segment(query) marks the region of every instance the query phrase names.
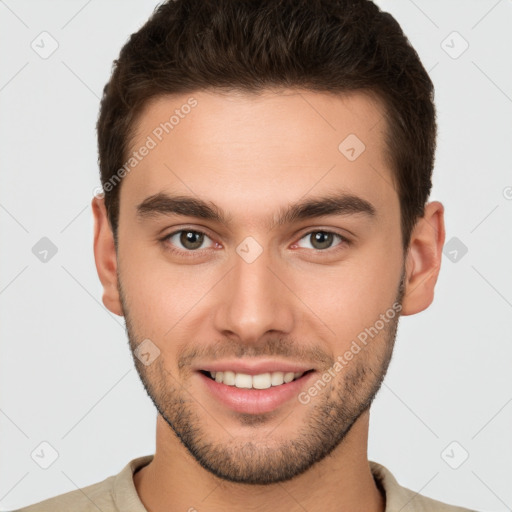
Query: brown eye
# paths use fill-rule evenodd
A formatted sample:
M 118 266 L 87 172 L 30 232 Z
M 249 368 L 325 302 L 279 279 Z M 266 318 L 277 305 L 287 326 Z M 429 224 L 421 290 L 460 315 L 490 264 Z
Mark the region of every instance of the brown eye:
M 301 247 L 309 248 L 317 250 L 324 250 L 329 249 L 334 246 L 344 242 L 348 243 L 348 241 L 342 236 L 336 233 L 328 231 L 318 230 L 307 233 L 304 237 L 302 237 L 298 244 Z M 335 245 L 334 242 L 337 239 L 341 242 Z M 300 244 L 302 241 L 306 241 L 306 246 Z
M 315 249 L 324 249 L 328 248 L 332 245 L 333 239 L 333 234 L 326 232 L 320 232 L 322 231 L 310 234 L 310 238 L 312 245 Z
M 186 249 L 193 250 L 198 248 L 202 245 L 204 238 L 204 234 L 192 231 L 182 231 L 180 237 L 180 242 Z
M 208 236 L 201 232 L 193 230 L 180 230 L 168 235 L 164 240 L 174 246 L 183 251 L 194 251 L 198 249 L 211 247 L 213 245 Z M 211 242 L 206 247 L 202 247 L 206 240 Z

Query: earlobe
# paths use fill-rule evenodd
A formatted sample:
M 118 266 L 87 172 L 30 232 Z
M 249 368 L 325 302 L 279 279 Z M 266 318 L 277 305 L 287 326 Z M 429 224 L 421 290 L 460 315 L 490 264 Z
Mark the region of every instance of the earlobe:
M 433 301 L 435 285 L 439 274 L 445 237 L 444 216 L 444 207 L 440 202 L 434 201 L 425 205 L 425 213 L 418 221 L 413 230 L 406 258 L 406 275 L 405 292 L 402 303 L 402 315 L 411 315 L 425 310 Z
M 123 316 L 123 312 L 119 295 L 117 273 L 117 257 L 112 230 L 109 223 L 103 198 L 94 197 L 91 204 L 94 218 L 94 254 L 96 267 L 100 281 L 103 287 L 103 295 L 102 299 L 105 306 L 108 310 L 117 315 Z

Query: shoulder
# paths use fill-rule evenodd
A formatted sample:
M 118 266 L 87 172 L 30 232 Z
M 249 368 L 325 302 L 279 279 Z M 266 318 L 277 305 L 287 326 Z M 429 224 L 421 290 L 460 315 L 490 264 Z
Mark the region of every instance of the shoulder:
M 112 489 L 115 476 L 111 476 L 100 482 L 57 496 L 53 497 L 32 505 L 26 507 L 13 512 L 70 512 L 70 510 L 84 512 L 98 512 L 98 509 L 103 512 L 118 511 L 116 510 L 112 494 Z
M 391 472 L 384 466 L 373 461 L 369 461 L 370 466 L 373 476 L 377 483 L 384 491 L 386 495 L 386 505 L 385 512 L 396 512 L 400 510 L 402 512 L 477 512 L 474 510 L 460 507 L 444 503 L 439 501 L 422 495 L 400 485 Z
M 133 512 L 147 512 L 138 496 L 133 480 L 133 475 L 135 471 L 148 464 L 153 459 L 153 455 L 147 455 L 132 460 L 125 466 L 119 474 L 111 476 L 97 483 L 59 495 L 20 509 L 13 512 L 99 512 L 117 512 L 121 510 L 129 510 Z

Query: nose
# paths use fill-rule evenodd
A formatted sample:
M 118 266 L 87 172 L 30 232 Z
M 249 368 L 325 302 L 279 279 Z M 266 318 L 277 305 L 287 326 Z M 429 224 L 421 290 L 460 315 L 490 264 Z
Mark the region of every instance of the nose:
M 256 260 L 249 262 L 235 253 L 233 257 L 233 267 L 219 284 L 220 290 L 215 316 L 215 327 L 222 336 L 237 340 L 241 343 L 254 344 L 270 333 L 276 335 L 290 334 L 294 324 L 293 295 L 285 285 L 286 277 L 279 271 L 280 267 L 276 262 L 272 262 L 268 251 L 264 251 Z

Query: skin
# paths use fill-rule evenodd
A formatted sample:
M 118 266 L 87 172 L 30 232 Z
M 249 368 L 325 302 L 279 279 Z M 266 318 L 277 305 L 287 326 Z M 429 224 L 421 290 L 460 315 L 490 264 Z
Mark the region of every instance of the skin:
M 372 477 L 367 457 L 369 407 L 385 375 L 391 357 L 399 315 L 392 320 L 306 405 L 293 398 L 267 414 L 238 413 L 213 399 L 196 369 L 222 356 L 250 360 L 307 362 L 318 380 L 364 329 L 370 327 L 394 304 L 401 304 L 401 315 L 416 314 L 431 305 L 445 236 L 442 203 L 430 202 L 414 228 L 406 255 L 402 249 L 399 200 L 385 155 L 383 109 L 378 102 L 362 92 L 340 95 L 294 90 L 266 91 L 258 96 L 245 93 L 205 91 L 159 98 L 148 103 L 137 122 L 132 148 L 138 148 L 161 122 L 193 96 L 199 103 L 123 180 L 120 192 L 119 238 L 117 252 L 102 198 L 92 199 L 95 222 L 94 251 L 98 273 L 104 289 L 103 302 L 111 312 L 125 317 L 132 352 L 148 337 L 161 353 L 148 367 L 133 357 L 145 387 L 158 410 L 155 458 L 133 477 L 141 501 L 150 512 L 197 509 L 211 512 L 238 510 L 341 510 L 383 512 L 386 502 Z M 328 194 L 335 190 L 353 194 L 373 204 L 376 215 L 355 214 L 331 215 L 270 227 L 269 223 L 287 206 L 305 198 Z M 136 208 L 146 198 L 161 191 L 205 199 L 224 211 L 230 222 L 226 225 L 190 216 L 168 214 L 139 219 Z M 180 229 L 206 232 L 207 236 L 194 259 L 178 236 L 161 242 L 161 238 Z M 367 147 L 355 161 L 349 161 L 337 148 L 348 134 L 355 134 Z M 237 246 L 249 235 L 263 248 L 261 254 L 249 264 L 236 251 Z M 331 246 L 315 250 L 310 234 L 316 231 L 330 231 L 350 239 L 348 244 L 334 236 Z M 180 252 L 172 253 L 164 248 L 171 246 Z

